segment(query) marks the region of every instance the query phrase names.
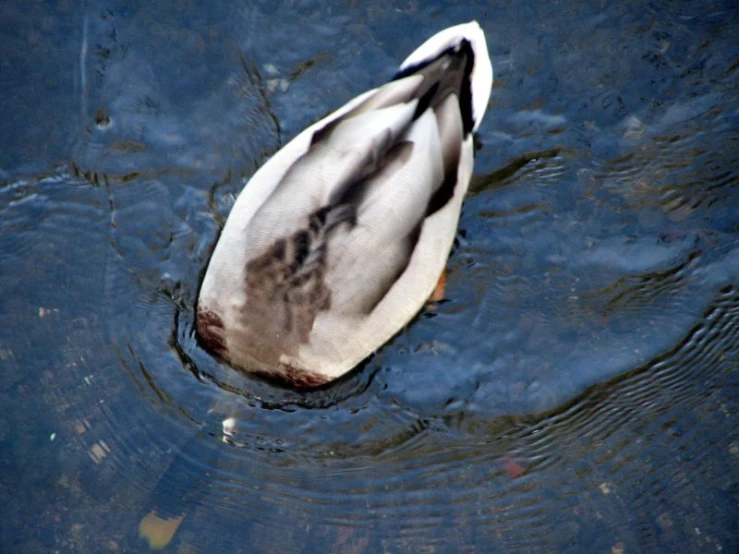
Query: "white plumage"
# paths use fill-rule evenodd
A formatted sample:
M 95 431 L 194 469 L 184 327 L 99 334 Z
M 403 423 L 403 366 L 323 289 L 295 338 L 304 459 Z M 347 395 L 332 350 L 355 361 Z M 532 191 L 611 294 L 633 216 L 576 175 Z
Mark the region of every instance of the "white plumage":
M 493 77 L 484 34 L 476 21 L 443 30 L 426 41 L 404 61 L 393 81 L 364 93 L 324 119 L 308 127 L 264 164 L 246 185 L 234 205 L 210 261 L 201 288 L 197 310 L 197 331 L 203 345 L 244 371 L 266 374 L 305 389 L 322 385 L 344 375 L 398 332 L 422 308 L 443 270 L 454 239 L 462 203 L 473 168 L 473 131 L 479 126 L 489 99 Z

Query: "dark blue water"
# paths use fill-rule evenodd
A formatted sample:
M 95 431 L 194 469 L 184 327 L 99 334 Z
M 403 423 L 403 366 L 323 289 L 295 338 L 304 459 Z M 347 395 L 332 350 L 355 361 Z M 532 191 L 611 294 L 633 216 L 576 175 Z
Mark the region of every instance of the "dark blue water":
M 152 511 L 175 522 L 165 552 L 401 552 L 731 552 L 739 550 L 737 512 L 739 489 L 739 139 L 739 12 L 732 2 L 355 3 L 325 2 L 7 2 L 0 6 L 0 433 L 0 552 L 140 552 L 148 550 L 138 526 Z M 199 349 L 192 335 L 193 307 L 203 269 L 235 197 L 255 168 L 306 125 L 391 76 L 401 59 L 438 29 L 475 18 L 485 28 L 496 77 L 490 108 L 480 129 L 475 173 L 448 268 L 447 300 L 426 311 L 351 376 L 326 391 L 299 394 L 242 376 Z M 223 418 L 235 421 L 224 434 Z

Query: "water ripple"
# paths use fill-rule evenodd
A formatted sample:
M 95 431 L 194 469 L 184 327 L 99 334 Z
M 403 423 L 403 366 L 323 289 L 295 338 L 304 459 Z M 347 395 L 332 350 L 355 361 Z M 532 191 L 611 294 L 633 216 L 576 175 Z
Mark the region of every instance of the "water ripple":
M 603 182 L 608 189 L 621 196 L 631 209 L 640 210 L 658 208 L 672 221 L 677 222 L 716 210 L 724 210 L 733 200 L 739 179 L 739 137 L 736 133 L 736 118 L 718 112 L 718 105 L 704 113 L 700 113 L 685 121 L 672 122 L 676 118 L 668 113 L 650 134 L 648 142 L 644 142 L 628 154 L 610 160 L 592 173 L 591 179 L 598 183 Z M 713 129 L 707 138 L 704 129 L 708 125 Z
M 287 139 L 307 123 L 391 73 L 395 60 L 439 24 L 439 5 L 412 2 L 385 9 L 374 4 L 303 3 L 295 10 L 279 10 L 274 2 L 202 5 L 185 1 L 172 13 L 157 4 L 93 6 L 89 3 L 9 7 L 7 81 L 19 93 L 0 100 L 10 115 L 0 168 L 0 379 L 2 488 L 14 497 L 2 507 L 0 543 L 4 551 L 141 551 L 137 525 L 152 511 L 168 521 L 181 552 L 545 552 L 734 551 L 739 433 L 734 421 L 739 380 L 739 273 L 735 32 L 730 3 L 686 5 L 674 10 L 639 3 L 510 4 L 495 18 L 462 2 L 445 7 L 445 18 L 482 20 L 496 67 L 496 89 L 477 144 L 476 170 L 449 265 L 446 299 L 429 307 L 360 368 L 332 387 L 309 394 L 286 390 L 234 370 L 199 347 L 192 330 L 197 289 L 220 228 L 245 178 Z M 40 33 L 28 25 L 28 12 L 38 15 Z M 33 42 L 40 54 L 30 58 L 25 47 Z M 31 68 L 45 78 L 28 82 Z

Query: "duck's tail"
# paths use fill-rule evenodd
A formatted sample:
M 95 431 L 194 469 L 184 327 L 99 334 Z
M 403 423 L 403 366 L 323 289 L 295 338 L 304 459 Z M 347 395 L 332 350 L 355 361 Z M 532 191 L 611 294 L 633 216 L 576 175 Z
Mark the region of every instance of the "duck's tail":
M 414 51 L 401 65 L 395 79 L 399 79 L 415 74 L 432 74 L 441 71 L 447 76 L 440 82 L 459 89 L 460 111 L 462 115 L 465 133 L 474 131 L 478 128 L 487 107 L 493 82 L 493 70 L 489 56 L 484 33 L 476 20 L 468 23 L 454 26 L 443 30 L 431 37 Z M 442 87 L 429 92 L 424 100 L 433 104 L 434 98 L 445 97 L 444 91 Z M 431 78 L 429 82 L 439 82 L 439 79 Z

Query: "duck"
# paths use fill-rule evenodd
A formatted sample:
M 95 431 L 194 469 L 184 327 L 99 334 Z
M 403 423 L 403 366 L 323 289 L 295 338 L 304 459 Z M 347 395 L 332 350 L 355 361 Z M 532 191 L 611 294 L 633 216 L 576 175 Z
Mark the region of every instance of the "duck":
M 478 128 L 489 103 L 494 73 L 483 30 L 476 20 L 444 29 L 429 38 L 407 57 L 389 82 L 363 93 L 299 133 L 256 171 L 236 198 L 212 253 L 201 284 L 196 306 L 195 331 L 202 347 L 246 374 L 256 374 L 296 389 L 313 389 L 327 385 L 347 374 L 397 334 L 421 311 L 442 275 L 455 238 L 463 201 L 472 174 L 474 157 L 473 134 Z

